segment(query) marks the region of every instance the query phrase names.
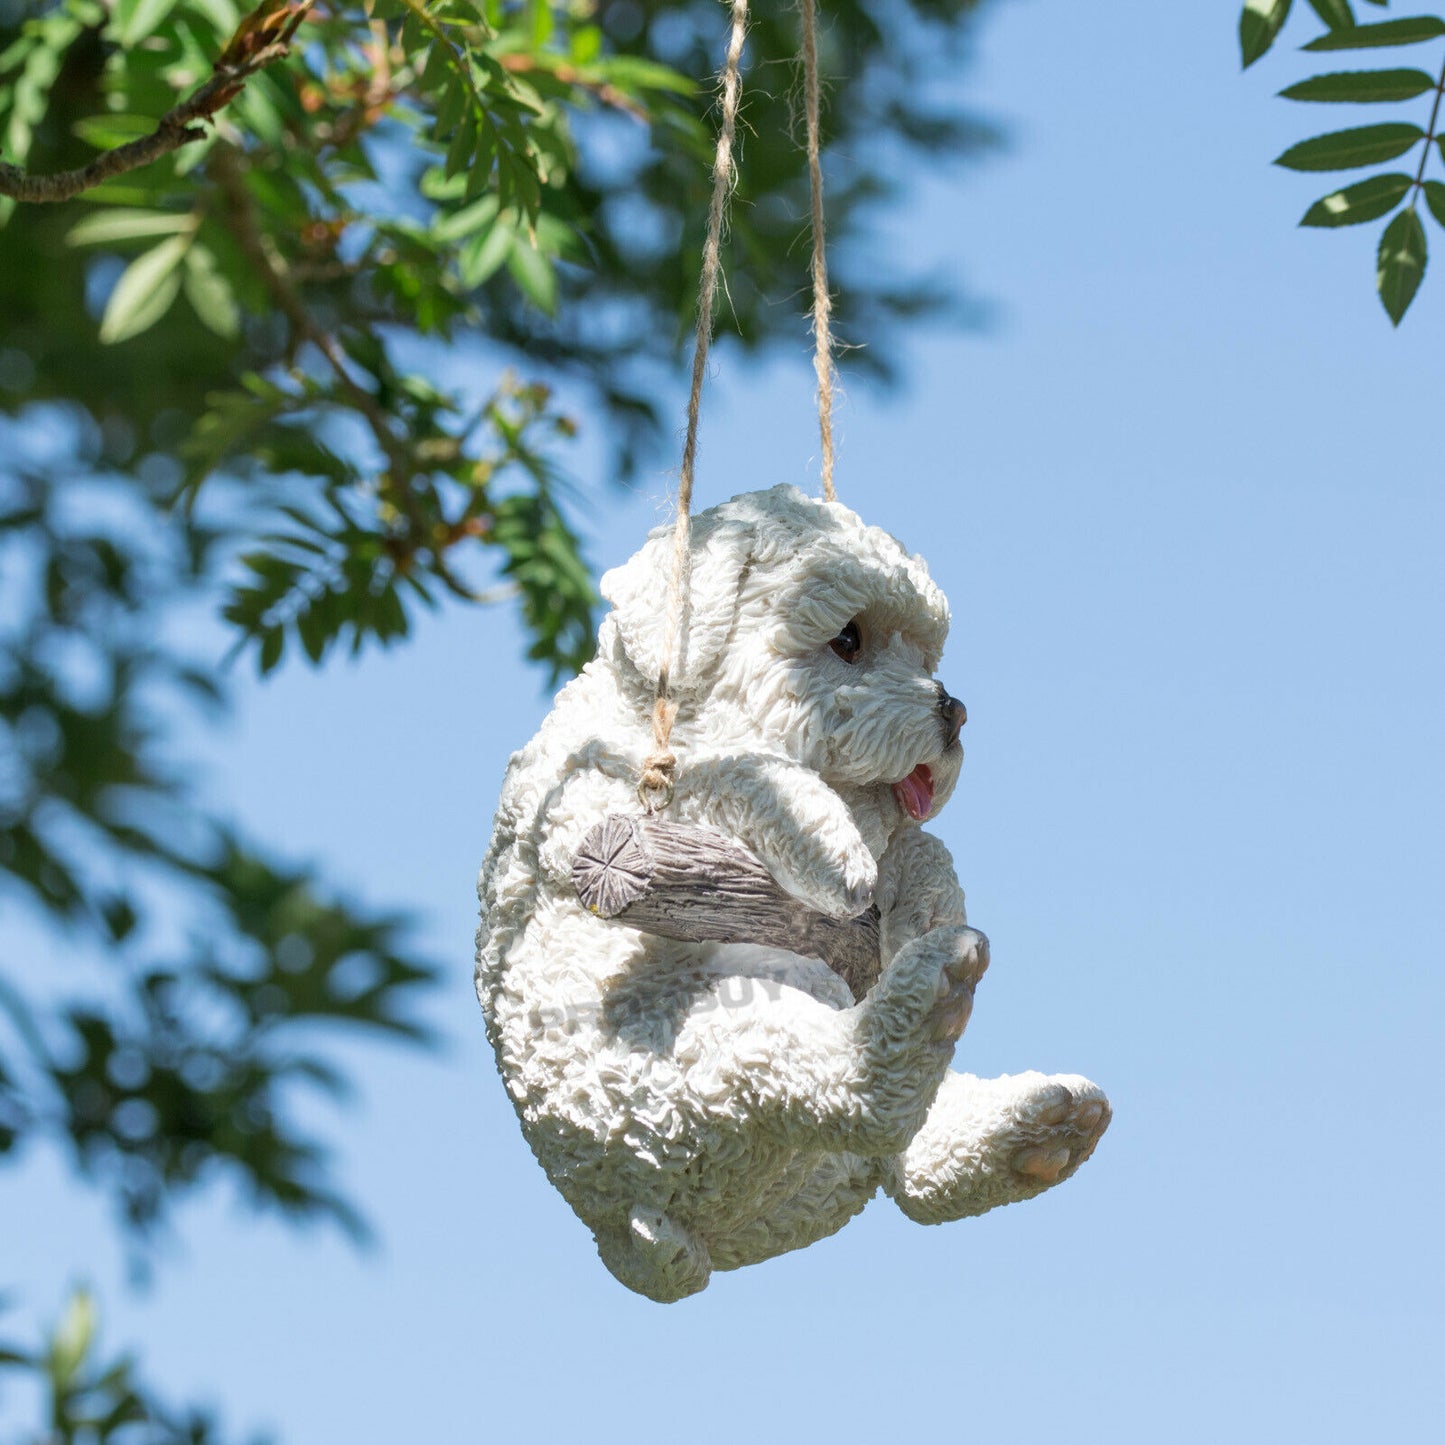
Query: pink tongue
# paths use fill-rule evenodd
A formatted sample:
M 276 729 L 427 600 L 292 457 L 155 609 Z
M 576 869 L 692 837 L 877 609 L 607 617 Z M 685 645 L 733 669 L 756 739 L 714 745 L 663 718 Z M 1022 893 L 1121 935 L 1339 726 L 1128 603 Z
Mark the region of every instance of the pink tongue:
M 918 821 L 926 820 L 931 809 L 933 797 L 933 781 L 930 768 L 925 764 L 919 764 L 907 777 L 893 785 L 893 792 L 899 804 L 909 816 Z

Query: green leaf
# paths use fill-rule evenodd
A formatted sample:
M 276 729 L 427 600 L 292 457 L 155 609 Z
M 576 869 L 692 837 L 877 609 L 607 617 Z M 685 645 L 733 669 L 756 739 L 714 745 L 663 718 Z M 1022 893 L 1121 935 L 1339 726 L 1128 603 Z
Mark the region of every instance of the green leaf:
M 1239 32 L 1242 66 L 1246 69 L 1269 50 L 1290 12 L 1292 0 L 1246 0 L 1239 22 Z
M 323 609 L 315 605 L 302 608 L 296 619 L 297 629 L 308 658 L 314 665 L 321 661 L 328 643 L 334 636 Z
M 657 90 L 684 96 L 694 95 L 699 87 L 692 79 L 660 63 L 640 56 L 618 55 L 605 58 L 598 66 L 606 80 L 630 90 Z M 1288 12 L 1290 0 L 1283 0 L 1283 9 Z
M 1425 136 L 1419 126 L 1407 123 L 1387 123 L 1349 129 L 1318 136 L 1292 147 L 1275 160 L 1275 164 L 1299 171 L 1319 171 L 1349 169 L 1391 160 L 1403 154 Z
M 259 667 L 263 676 L 269 673 L 280 663 L 284 646 L 284 631 L 279 625 L 263 630 L 259 658 Z
M 86 1290 L 77 1290 L 68 1302 L 64 1315 L 52 1338 L 48 1365 L 52 1379 L 62 1391 L 68 1386 L 88 1354 L 93 1341 L 96 1324 L 96 1312 L 93 1298 Z
M 470 103 L 470 93 L 468 87 L 454 75 L 436 103 L 434 135 L 440 141 L 451 135 L 466 113 Z
M 603 34 L 601 28 L 594 24 L 579 26 L 571 35 L 571 59 L 574 65 L 585 66 L 598 59 L 601 54 L 603 46 Z
M 490 126 L 483 126 L 480 130 L 467 179 L 464 195 L 469 202 L 487 189 L 490 182 L 495 154 L 496 131 Z
M 219 269 L 214 254 L 205 246 L 196 243 L 186 254 L 183 282 L 186 295 L 201 322 L 216 335 L 229 339 L 237 335 L 240 325 L 240 313 L 230 281 Z
M 1281 97 L 1300 101 L 1362 103 L 1389 102 L 1408 100 L 1434 88 L 1435 80 L 1419 69 L 1390 69 L 1374 71 L 1339 72 L 1318 76 L 1291 86 L 1280 92 Z
M 1394 325 L 1398 325 L 1413 299 L 1425 271 L 1427 260 L 1427 244 L 1424 229 L 1413 206 L 1394 217 L 1381 236 L 1378 257 L 1377 284 L 1380 298 Z
M 418 83 L 422 91 L 429 94 L 441 89 L 445 84 L 453 68 L 454 62 L 446 42 L 438 41 L 431 45 L 419 77 Z
M 1445 228 L 1445 183 L 1434 180 L 1429 180 L 1424 183 L 1423 189 L 1427 206 L 1432 215 L 1441 226 Z
M 66 244 L 71 246 L 94 245 L 160 235 L 172 235 L 192 224 L 190 215 L 137 208 L 117 208 L 91 214 L 72 227 L 65 237 Z
M 1430 40 L 1445 34 L 1445 19 L 1426 15 L 1334 30 L 1305 45 L 1303 49 L 1313 52 L 1406 45 Z
M 156 118 L 140 115 L 106 113 L 89 117 L 73 123 L 72 130 L 77 137 L 98 149 L 106 150 L 151 134 L 156 128 Z
M 449 213 L 440 213 L 431 226 L 431 236 L 436 242 L 446 245 L 451 245 L 462 238 L 482 229 L 496 217 L 500 205 L 496 195 L 486 195 L 474 203 Z
M 1348 0 L 1307 0 L 1311 7 L 1331 30 L 1354 26 L 1355 19 Z
M 479 125 L 476 111 L 468 111 L 463 117 L 452 138 L 445 162 L 445 173 L 449 176 L 465 169 L 468 165 L 476 149 Z
M 529 300 L 550 316 L 555 313 L 558 294 L 558 284 L 555 270 L 549 258 L 541 252 L 523 243 L 512 247 L 507 259 L 508 268 L 514 280 Z
M 113 344 L 139 334 L 147 329 L 163 316 L 179 293 L 181 282 L 178 268 L 192 240 L 191 235 L 178 235 L 144 253 L 129 265 L 118 281 L 106 305 L 99 331 L 99 340 L 104 344 Z
M 471 289 L 480 286 L 493 275 L 508 258 L 515 242 L 516 232 L 507 220 L 500 218 L 489 230 L 470 239 L 462 248 L 458 258 L 459 273 L 464 285 Z
M 1301 226 L 1336 227 L 1358 224 L 1379 218 L 1395 208 L 1413 186 L 1413 178 L 1407 174 L 1395 173 L 1375 177 L 1345 188 L 1323 198 L 1310 207 L 1300 222 Z
M 113 27 L 123 48 L 131 49 L 141 40 L 152 34 L 176 4 L 176 0 L 117 0 L 114 9 Z

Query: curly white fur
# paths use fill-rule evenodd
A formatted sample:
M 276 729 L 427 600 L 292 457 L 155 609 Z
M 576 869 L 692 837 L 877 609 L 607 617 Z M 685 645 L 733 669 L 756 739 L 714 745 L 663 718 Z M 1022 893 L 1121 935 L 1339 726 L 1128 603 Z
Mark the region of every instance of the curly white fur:
M 511 759 L 481 880 L 476 985 L 500 1071 L 542 1168 L 594 1234 L 604 1263 L 627 1287 L 664 1302 L 702 1290 L 712 1271 L 750 1264 L 834 1233 L 882 1187 L 912 1219 L 936 1224 L 1031 1196 L 1067 1177 L 1088 1157 L 1110 1117 L 1103 1093 L 1079 1076 L 977 1079 L 946 1068 L 988 958 L 985 940 L 969 927 L 947 848 L 914 825 L 895 786 L 925 765 L 932 777 L 931 817 L 952 793 L 962 756 L 944 692 L 933 678 L 948 628 L 948 607 L 921 560 L 841 506 L 783 487 L 736 497 L 693 521 L 691 589 L 674 689 L 679 776 L 671 818 L 717 827 L 750 848 L 793 896 L 830 915 L 851 918 L 875 901 L 881 911 L 882 973 L 861 1004 L 822 962 L 759 946 L 672 943 L 589 915 L 570 884 L 572 856 L 587 830 L 610 812 L 636 811 L 635 781 L 650 744 L 649 711 L 664 648 L 669 529 L 658 529 L 634 558 L 602 579 L 613 610 L 602 623 L 597 659 L 561 693 L 537 736 Z M 862 645 L 851 663 L 829 644 L 853 621 Z

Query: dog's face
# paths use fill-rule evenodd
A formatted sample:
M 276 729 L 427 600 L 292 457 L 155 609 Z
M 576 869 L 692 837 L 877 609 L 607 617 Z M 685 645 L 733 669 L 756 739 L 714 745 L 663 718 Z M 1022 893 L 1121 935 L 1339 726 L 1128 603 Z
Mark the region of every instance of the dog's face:
M 693 733 L 714 743 L 754 744 L 784 754 L 821 775 L 875 835 L 936 814 L 956 784 L 963 753 L 958 738 L 964 710 L 933 677 L 948 630 L 948 605 L 921 562 L 880 529 L 866 526 L 842 505 L 818 502 L 787 486 L 737 498 L 694 519 L 689 611 L 673 688 Z M 603 593 L 617 606 L 603 630 L 602 651 L 631 672 L 642 693 L 654 683 L 666 644 L 666 589 L 672 551 L 670 533 L 658 533 L 635 558 L 603 579 Z

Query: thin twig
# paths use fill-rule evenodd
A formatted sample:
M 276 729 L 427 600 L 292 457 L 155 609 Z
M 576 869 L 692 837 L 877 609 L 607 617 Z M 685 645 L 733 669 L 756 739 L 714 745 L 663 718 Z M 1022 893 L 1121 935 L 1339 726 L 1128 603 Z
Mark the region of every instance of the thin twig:
M 1445 65 L 1442 65 L 1441 75 L 1435 89 L 1435 96 L 1424 142 L 1424 149 L 1412 190 L 1412 203 L 1422 188 L 1431 148 L 1437 139 L 1436 125 L 1439 118 L 1442 100 L 1445 96 Z
M 149 164 L 187 144 L 205 138 L 206 132 L 196 123 L 208 120 L 239 94 L 252 74 L 288 54 L 290 39 L 313 5 L 315 0 L 293 0 L 288 4 L 257 10 L 242 23 L 213 67 L 212 75 L 185 100 L 164 115 L 151 134 L 102 153 L 82 168 L 47 176 L 32 176 L 19 167 L 0 160 L 0 194 L 26 202 L 57 202 L 71 199 L 114 176 Z
M 312 343 L 325 358 L 350 401 L 366 421 L 403 492 L 411 469 L 409 453 L 391 428 L 386 414 L 374 395 L 353 378 L 338 342 L 312 315 L 293 284 L 284 260 L 278 255 L 257 224 L 254 205 L 234 150 L 223 143 L 214 150 L 207 167 L 226 200 L 231 234 L 299 339 Z

